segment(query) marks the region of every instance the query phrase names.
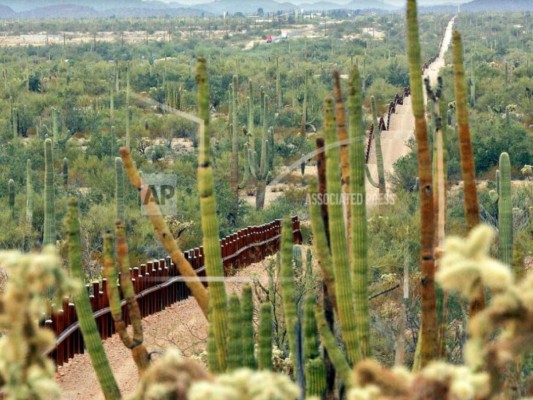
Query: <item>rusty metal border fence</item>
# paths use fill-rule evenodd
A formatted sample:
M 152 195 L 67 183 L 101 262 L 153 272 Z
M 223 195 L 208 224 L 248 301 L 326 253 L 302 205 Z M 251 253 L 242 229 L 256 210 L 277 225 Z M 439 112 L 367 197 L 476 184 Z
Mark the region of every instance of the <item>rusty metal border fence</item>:
M 191 294 L 170 256 L 163 259 L 155 260 L 131 269 L 132 280 L 141 312 L 143 318 L 158 312 L 175 303 L 187 299 Z M 232 272 L 264 259 L 268 256 L 276 253 L 280 247 L 282 220 L 275 220 L 264 225 L 247 227 L 222 239 L 220 243 L 224 269 L 226 276 Z M 56 346 L 48 355 L 55 361 L 57 366 L 61 366 L 76 354 L 82 354 L 84 350 L 83 340 L 77 319 L 74 305 L 69 298 L 65 298 L 60 310 L 52 314 L 50 318 L 43 323 L 56 334 Z M 109 299 L 107 295 L 107 280 L 86 285 L 89 294 L 94 315 L 101 338 L 105 339 L 113 335 L 115 329 L 109 306 Z M 206 277 L 204 262 L 203 248 L 199 247 L 184 252 L 185 257 L 201 279 Z M 298 217 L 292 217 L 293 241 L 299 244 L 303 241 Z M 126 323 L 131 324 L 124 300 L 122 306 L 123 317 Z M 204 285 L 209 284 L 205 278 Z
M 403 105 L 404 98 L 408 97 L 410 94 L 410 87 L 408 86 L 404 88 L 402 93 L 396 94 L 392 101 L 389 103 L 386 120 L 382 117 L 380 117 L 378 124 L 381 132 L 385 131 L 390 129 L 390 123 L 391 115 L 395 113 L 397 105 Z M 371 124 L 369 128 L 367 145 L 365 153 L 365 163 L 368 163 L 371 148 L 374 137 L 374 124 Z

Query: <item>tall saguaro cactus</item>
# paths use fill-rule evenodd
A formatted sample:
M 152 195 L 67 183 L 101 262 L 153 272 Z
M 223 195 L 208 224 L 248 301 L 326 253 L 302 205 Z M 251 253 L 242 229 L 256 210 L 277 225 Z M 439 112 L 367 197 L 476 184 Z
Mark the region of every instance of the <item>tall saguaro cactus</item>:
M 419 340 L 421 344 L 420 349 L 420 364 L 425 367 L 438 351 L 437 339 L 436 296 L 434 279 L 435 273 L 434 244 L 435 228 L 433 210 L 433 188 L 431 162 L 427 125 L 425 117 L 422 78 L 420 74 L 421 68 L 421 61 L 418 22 L 416 0 L 407 0 L 407 51 L 409 63 L 409 70 L 413 112 L 415 120 L 415 136 L 418 150 L 417 154 L 418 160 L 418 171 L 420 187 L 421 211 L 420 215 L 421 221 L 420 263 L 421 267 L 421 295 L 422 299 L 421 324 Z
M 475 176 L 475 170 L 473 150 L 468 120 L 468 114 L 465 77 L 463 61 L 463 47 L 460 33 L 454 30 L 452 39 L 453 55 L 453 64 L 455 84 L 456 109 L 459 144 L 461 159 L 461 169 L 464 187 L 464 208 L 467 225 L 469 230 L 473 229 L 480 222 L 479 215 L 479 209 Z M 478 284 L 477 295 L 471 300 L 469 308 L 472 315 L 483 309 L 485 305 L 485 300 L 482 286 Z
M 44 226 L 43 245 L 47 245 L 51 244 L 55 246 L 56 240 L 55 203 L 54 173 L 53 158 L 52 140 L 48 138 L 44 141 L 45 161 L 45 174 L 44 197 Z
M 512 265 L 513 232 L 512 224 L 513 224 L 511 192 L 511 170 L 510 159 L 508 153 L 504 152 L 500 155 L 499 164 L 499 185 L 498 201 L 499 253 L 500 258 L 505 264 Z
M 199 191 L 205 261 L 207 276 L 211 278 L 220 278 L 224 276 L 220 247 L 218 223 L 216 215 L 216 205 L 214 193 L 213 174 L 209 151 L 210 136 L 209 125 L 210 120 L 209 109 L 209 92 L 206 62 L 204 58 L 199 58 L 196 73 L 196 78 L 198 89 L 198 113 L 204 124 L 203 133 L 199 138 L 198 187 Z M 226 347 L 227 333 L 227 322 L 226 318 L 227 308 L 227 301 L 225 288 L 223 282 L 216 279 L 209 284 L 209 301 L 211 305 L 210 322 L 213 326 L 215 339 L 217 347 L 217 354 L 219 366 L 222 371 L 226 371 L 227 361 Z
M 93 314 L 87 291 L 83 288 L 74 297 L 74 303 L 76 308 L 76 312 L 85 344 L 87 348 L 91 361 L 106 400 L 120 399 L 121 395 L 106 355 L 103 346 Z M 75 198 L 69 199 L 68 214 L 66 225 L 68 236 L 68 254 L 70 269 L 74 278 L 78 280 L 83 283 L 85 278 L 82 266 L 80 235 L 80 229 L 78 217 L 78 204 Z
M 350 158 L 351 162 L 350 169 L 350 192 L 356 196 L 351 205 L 351 222 L 350 226 L 351 250 L 351 264 L 353 280 L 352 288 L 354 299 L 354 306 L 357 328 L 356 333 L 359 346 L 359 353 L 362 358 L 368 357 L 371 353 L 370 342 L 370 328 L 368 298 L 368 249 L 366 215 L 365 163 L 365 154 L 364 143 L 365 131 L 362 124 L 362 96 L 360 92 L 361 80 L 358 69 L 354 68 L 350 77 L 350 90 L 348 99 L 349 115 Z
M 230 184 L 234 197 L 233 206 L 232 206 L 235 219 L 238 211 L 239 191 L 239 144 L 237 114 L 237 93 L 238 77 L 234 75 L 230 91 L 231 97 L 231 110 L 230 119 L 232 147 L 231 160 Z

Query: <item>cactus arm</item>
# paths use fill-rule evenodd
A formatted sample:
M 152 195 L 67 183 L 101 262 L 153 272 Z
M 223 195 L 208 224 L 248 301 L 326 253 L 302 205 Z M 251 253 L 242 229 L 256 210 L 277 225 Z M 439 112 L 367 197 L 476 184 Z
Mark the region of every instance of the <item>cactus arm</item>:
M 237 369 L 243 366 L 243 345 L 241 331 L 242 328 L 241 323 L 242 318 L 241 317 L 240 303 L 236 294 L 232 294 L 229 299 L 228 306 L 228 322 L 227 357 L 227 370 L 230 371 Z
M 133 329 L 133 342 L 130 348 L 140 375 L 149 367 L 149 358 L 148 353 L 143 343 L 142 316 L 136 299 L 131 277 L 127 242 L 125 234 L 125 228 L 123 222 L 117 221 L 115 225 L 115 233 L 117 241 L 117 267 L 120 273 L 119 277 L 121 290 L 127 305 L 129 315 Z
M 463 62 L 463 49 L 460 32 L 453 31 L 453 63 L 455 83 L 456 102 L 458 133 L 461 157 L 461 166 L 464 183 L 464 199 L 465 215 L 467 222 L 468 228 L 471 229 L 479 224 L 479 215 L 477 194 L 475 178 L 475 170 L 473 152 L 470 131 L 468 121 L 468 113 L 466 97 L 466 91 L 465 76 Z
M 45 153 L 45 193 L 44 200 L 45 202 L 44 207 L 45 211 L 44 222 L 44 228 L 43 245 L 47 245 L 50 244 L 55 245 L 56 240 L 55 219 L 55 194 L 54 181 L 53 160 L 52 139 L 46 139 L 44 143 Z
M 305 299 L 304 314 L 304 354 L 305 366 L 306 388 L 306 396 L 321 396 L 326 387 L 325 365 L 323 360 L 320 356 L 319 349 L 319 338 L 316 321 L 314 313 L 314 307 L 316 300 L 314 293 L 308 293 Z
M 104 233 L 104 243 L 103 247 L 104 259 L 104 267 L 103 271 L 104 277 L 107 281 L 107 296 L 108 294 L 110 308 L 115 328 L 122 342 L 127 348 L 131 348 L 133 344 L 133 341 L 130 337 L 126 329 L 126 325 L 122 317 L 122 310 L 119 293 L 117 285 L 117 276 L 115 268 L 115 263 L 113 258 L 112 237 L 111 233 Z
M 253 317 L 253 299 L 252 290 L 250 285 L 246 285 L 243 289 L 241 303 L 241 315 L 242 343 L 243 361 L 241 366 L 256 370 L 257 365 L 254 353 L 254 340 Z
M 501 261 L 512 266 L 513 229 L 513 220 L 511 194 L 511 168 L 510 159 L 508 153 L 504 152 L 500 155 L 499 164 L 500 176 L 498 210 L 499 242 L 499 254 Z
M 272 370 L 272 305 L 268 302 L 261 304 L 260 315 L 259 334 L 258 345 L 259 343 L 258 360 L 258 366 L 260 370 Z
M 209 150 L 209 92 L 206 62 L 204 58 L 198 58 L 196 77 L 198 89 L 198 115 L 204 122 L 204 135 L 199 138 L 198 185 L 200 200 L 201 221 L 203 237 L 203 244 L 207 276 L 213 278 L 224 277 L 220 246 L 218 221 L 216 215 L 216 203 L 214 194 L 213 173 L 210 160 Z M 227 304 L 225 287 L 223 282 L 215 280 L 209 284 L 209 300 L 212 304 L 212 320 L 209 322 L 214 324 L 214 333 L 217 345 L 217 351 L 220 368 L 224 371 L 226 370 L 226 351 L 227 323 L 226 319 L 227 309 Z
M 336 139 L 335 124 L 332 97 L 327 97 L 325 104 L 325 112 L 326 156 L 327 192 L 329 196 L 328 206 L 329 218 L 329 229 L 331 236 L 331 249 L 335 280 L 335 291 L 337 303 L 338 315 L 343 340 L 346 347 L 349 362 L 354 363 L 358 358 L 358 346 L 356 332 L 356 327 L 353 303 L 352 280 L 347 249 L 348 249 L 341 198 L 339 147 L 334 146 Z
M 85 345 L 87 349 L 94 369 L 106 400 L 117 399 L 121 398 L 120 392 L 102 345 L 102 343 L 92 311 L 87 291 L 82 290 L 74 296 L 74 303 Z M 73 277 L 84 283 L 84 274 L 82 268 L 82 264 L 80 238 L 80 229 L 78 217 L 78 204 L 75 198 L 69 199 L 67 224 L 68 240 L 68 252 L 69 264 Z
M 463 60 L 463 47 L 460 33 L 454 30 L 452 38 L 453 64 L 456 101 L 456 106 L 459 146 L 461 158 L 461 169 L 464 185 L 464 208 L 467 225 L 470 230 L 480 223 L 479 210 L 475 177 L 475 169 L 472 145 L 469 126 L 466 93 L 466 87 Z M 485 299 L 482 286 L 478 285 L 476 296 L 470 302 L 469 308 L 471 317 L 481 310 L 485 307 Z
M 369 166 L 365 164 L 365 174 L 367 178 L 369 183 L 376 188 L 380 188 L 379 182 L 376 182 L 373 178 L 371 174 L 371 172 L 368 167 Z
M 161 214 L 159 207 L 153 201 L 143 201 L 143 205 L 146 213 L 161 243 L 175 264 L 180 274 L 186 278 L 185 282 L 206 317 L 208 313 L 208 293 L 188 261 L 185 258 Z M 143 184 L 142 180 L 138 171 L 133 163 L 132 157 L 127 148 L 124 147 L 120 149 L 121 157 L 124 165 L 124 169 L 132 185 L 139 193 L 140 199 L 146 199 L 152 196 L 151 190 L 149 186 Z
M 370 341 L 370 328 L 368 298 L 368 249 L 366 203 L 365 178 L 365 155 L 364 142 L 365 132 L 363 128 L 362 115 L 361 83 L 358 69 L 354 67 L 350 76 L 349 115 L 350 158 L 352 162 L 350 166 L 350 174 L 352 178 L 350 184 L 350 192 L 356 196 L 351 203 L 351 264 L 353 281 L 352 285 L 357 331 L 357 339 L 361 358 L 369 357 L 371 352 Z
M 337 345 L 333 334 L 329 328 L 323 311 L 319 306 L 315 306 L 314 310 L 318 329 L 321 339 L 323 345 L 327 351 L 330 358 L 340 379 L 349 387 L 352 383 L 352 371 L 348 362 Z
M 350 192 L 349 184 L 350 180 L 349 167 L 349 157 L 348 134 L 346 126 L 346 120 L 345 111 L 340 82 L 340 76 L 338 71 L 334 71 L 333 74 L 334 92 L 335 104 L 335 113 L 337 125 L 337 133 L 340 144 L 340 158 L 342 186 L 342 193 L 346 196 L 348 196 Z M 345 224 L 348 234 L 348 242 L 350 242 L 350 208 L 348 204 L 344 204 L 345 220 Z
M 438 352 L 437 339 L 436 299 L 434 276 L 435 272 L 434 253 L 434 242 L 433 185 L 432 181 L 430 152 L 425 114 L 422 81 L 420 73 L 421 67 L 421 61 L 419 35 L 417 16 L 416 0 L 408 0 L 407 7 L 407 52 L 409 63 L 409 69 L 412 107 L 415 120 L 415 135 L 417 144 L 418 172 L 420 183 L 421 210 L 420 214 L 421 222 L 420 258 L 421 262 L 421 280 L 422 284 L 421 291 L 422 302 L 421 311 L 421 333 L 419 339 L 422 343 L 421 352 L 421 366 L 425 366 Z
M 378 186 L 381 197 L 386 194 L 385 177 L 383 158 L 383 155 L 381 145 L 381 130 L 379 127 L 376 103 L 373 95 L 371 98 L 371 108 L 373 120 L 374 128 L 374 139 L 378 177 L 379 186 Z
M 295 279 L 293 271 L 293 241 L 292 224 L 289 218 L 285 218 L 283 222 L 281 244 L 281 268 L 280 273 L 281 289 L 283 300 L 283 307 L 291 360 L 296 371 L 297 359 L 297 346 L 296 327 L 299 323 L 298 318 L 297 302 L 295 290 Z
M 218 365 L 218 361 L 216 341 L 215 341 L 213 324 L 209 324 L 208 331 L 207 346 L 208 360 L 208 364 L 209 370 L 213 373 L 222 373 Z
M 119 157 L 115 157 L 115 192 L 116 214 L 116 219 L 125 222 L 125 215 L 124 192 L 124 171 L 122 159 Z
M 310 193 L 311 197 L 310 206 L 310 216 L 313 235 L 313 247 L 318 260 L 322 276 L 322 279 L 327 288 L 329 298 L 334 309 L 338 312 L 337 306 L 337 302 L 335 294 L 335 278 L 333 268 L 333 263 L 327 241 L 325 226 L 323 221 L 320 207 L 321 205 L 318 196 L 316 180 L 310 183 Z M 312 197 L 316 196 L 316 200 Z

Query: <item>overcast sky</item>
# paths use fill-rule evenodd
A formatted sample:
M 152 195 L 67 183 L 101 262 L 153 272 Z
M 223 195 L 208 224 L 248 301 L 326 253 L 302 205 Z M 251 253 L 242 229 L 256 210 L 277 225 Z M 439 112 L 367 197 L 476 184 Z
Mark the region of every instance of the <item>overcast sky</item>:
M 419 0 L 418 4 L 425 5 L 448 4 L 454 4 L 465 3 L 471 0 Z M 191 5 L 203 3 L 208 3 L 214 0 L 159 0 L 166 2 L 175 2 L 183 4 Z M 276 0 L 274 1 L 282 2 L 286 1 L 294 4 L 311 3 L 318 1 L 319 0 Z M 406 2 L 405 0 L 382 0 L 386 3 L 393 5 L 399 6 L 403 6 Z M 336 3 L 341 4 L 345 4 L 350 2 L 352 0 L 325 0 L 327 1 Z

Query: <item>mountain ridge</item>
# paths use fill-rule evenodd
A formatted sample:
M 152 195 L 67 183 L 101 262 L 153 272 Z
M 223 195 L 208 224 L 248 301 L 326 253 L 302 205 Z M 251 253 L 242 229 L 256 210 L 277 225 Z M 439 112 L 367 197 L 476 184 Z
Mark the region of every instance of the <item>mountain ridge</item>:
M 314 3 L 296 5 L 288 1 L 262 0 L 216 0 L 192 6 L 179 3 L 166 3 L 156 0 L 147 1 L 139 0 L 40 0 L 37 6 L 33 0 L 0 0 L 0 18 L 30 18 L 34 19 L 51 18 L 71 18 L 126 17 L 181 16 L 191 15 L 196 16 L 230 13 L 257 14 L 261 8 L 265 13 L 284 12 L 303 9 L 307 11 L 314 10 L 320 11 L 337 9 L 358 10 L 394 11 L 402 9 L 381 0 L 353 0 L 346 4 L 340 4 L 325 0 L 319 0 Z M 460 6 L 462 12 L 488 12 L 533 11 L 533 0 L 528 0 L 473 0 Z M 432 6 L 421 6 L 421 12 L 457 12 L 457 7 L 444 4 Z

